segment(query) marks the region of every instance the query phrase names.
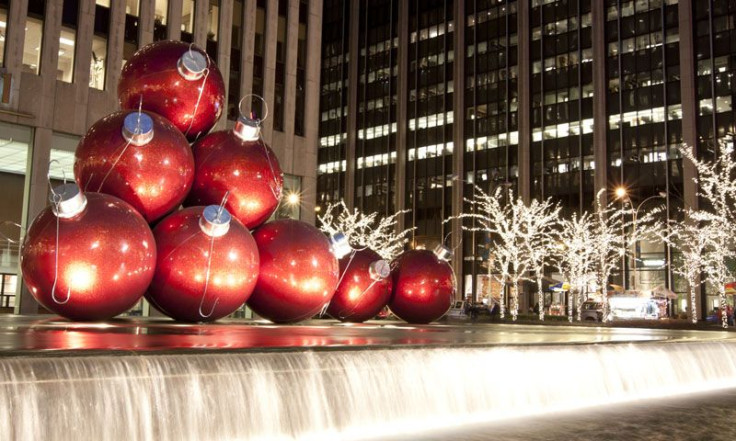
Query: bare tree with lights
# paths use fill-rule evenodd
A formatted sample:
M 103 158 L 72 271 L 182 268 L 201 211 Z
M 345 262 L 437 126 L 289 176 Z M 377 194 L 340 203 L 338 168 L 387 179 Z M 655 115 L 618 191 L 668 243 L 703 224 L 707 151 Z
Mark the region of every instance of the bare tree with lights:
M 554 252 L 556 266 L 563 279 L 569 283 L 568 312 L 568 321 L 573 322 L 573 298 L 577 304 L 577 320 L 581 321 L 582 296 L 592 280 L 592 273 L 595 254 L 592 249 L 594 224 L 593 219 L 589 213 L 585 212 L 581 216 L 576 213 L 569 218 L 561 220 L 558 236 L 559 243 Z
M 397 226 L 399 217 L 410 210 L 400 211 L 389 216 L 383 216 L 378 220 L 379 213 L 364 214 L 359 209 L 349 210 L 343 201 L 327 205 L 323 215 L 317 217 L 320 222 L 320 229 L 330 237 L 340 232 L 346 236 L 351 246 L 358 248 L 368 248 L 379 254 L 381 258 L 390 261 L 399 255 L 403 250 L 405 244 L 408 240 L 407 236 L 412 232 L 414 228 L 398 231 Z
M 623 239 L 621 235 L 623 220 L 614 204 L 610 202 L 604 206 L 601 202 L 601 198 L 606 190 L 602 189 L 597 193 L 595 204 L 595 211 L 592 217 L 591 241 L 590 245 L 593 263 L 593 273 L 603 301 L 603 322 L 607 321 L 609 316 L 609 307 L 607 295 L 607 286 L 611 273 L 618 267 L 621 257 L 625 253 Z
M 732 235 L 736 227 L 736 162 L 734 158 L 733 145 L 720 141 L 713 160 L 699 160 L 692 148 L 680 148 L 683 156 L 695 166 L 697 173 L 695 181 L 698 185 L 698 193 L 703 203 L 700 210 L 690 212 L 690 218 L 700 228 L 709 232 L 707 238 L 708 242 L 702 254 L 703 268 L 707 281 L 718 289 L 723 328 L 728 328 L 725 285 L 733 279 L 734 273 L 729 267 L 730 261 L 736 258 L 736 250 L 733 245 Z
M 527 273 L 534 269 L 540 279 L 552 241 L 551 237 L 553 226 L 558 216 L 559 208 L 548 200 L 541 202 L 535 200 L 527 206 L 521 198 L 514 199 L 512 189 L 507 187 L 505 196 L 502 188 L 498 188 L 491 194 L 487 194 L 479 187 L 475 185 L 473 199 L 466 198 L 465 202 L 470 205 L 472 212 L 460 214 L 457 218 L 473 220 L 472 225 L 462 225 L 465 231 L 483 232 L 490 235 L 489 262 L 489 272 L 494 271 L 499 274 L 503 284 L 510 283 L 511 316 L 514 321 L 518 318 L 519 306 L 519 286 L 522 281 L 527 279 Z M 505 317 L 505 298 L 502 290 L 500 305 L 501 318 Z M 509 203 L 500 203 L 503 198 Z M 543 306 L 543 297 L 540 298 Z
M 539 319 L 544 321 L 544 295 L 542 283 L 544 269 L 550 262 L 550 258 L 556 245 L 555 234 L 561 208 L 558 204 L 553 204 L 550 198 L 541 202 L 535 199 L 523 209 L 524 224 L 522 230 L 522 241 L 525 245 L 530 268 L 534 271 L 536 281 L 539 310 Z

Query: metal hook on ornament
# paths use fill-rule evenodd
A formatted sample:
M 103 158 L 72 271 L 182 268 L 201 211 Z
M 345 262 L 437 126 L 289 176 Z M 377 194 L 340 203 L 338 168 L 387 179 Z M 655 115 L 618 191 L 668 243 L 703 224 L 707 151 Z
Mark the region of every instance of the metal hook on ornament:
M 252 104 L 251 106 L 251 110 L 249 118 L 258 121 L 258 126 L 269 117 L 269 111 L 267 102 L 262 96 L 255 94 L 245 94 L 241 99 L 238 106 L 238 110 L 241 116 L 246 116 L 242 108 L 243 102 L 248 98 L 257 98 L 263 103 L 264 115 L 262 118 L 257 118 L 252 109 Z
M 215 299 L 213 304 L 208 313 L 204 313 L 203 310 L 204 302 L 206 298 L 211 274 L 211 265 L 214 248 L 214 242 L 216 237 L 220 237 L 224 233 L 220 234 L 216 234 L 213 232 L 210 236 L 210 243 L 207 258 L 207 264 L 205 276 L 205 284 L 202 296 L 200 300 L 198 311 L 199 315 L 204 319 L 209 318 L 214 312 L 219 301 L 219 297 Z M 225 205 L 230 194 L 230 191 L 226 191 L 220 204 L 217 210 L 216 215 L 214 220 L 218 223 L 223 220 L 223 214 L 226 214 Z M 229 214 L 227 225 L 229 226 Z

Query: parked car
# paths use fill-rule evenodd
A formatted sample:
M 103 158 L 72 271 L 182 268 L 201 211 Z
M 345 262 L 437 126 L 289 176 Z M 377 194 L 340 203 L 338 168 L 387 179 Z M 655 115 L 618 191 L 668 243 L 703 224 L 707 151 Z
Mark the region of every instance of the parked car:
M 582 304 L 581 311 L 581 320 L 586 321 L 594 321 L 601 322 L 603 317 L 603 303 L 595 301 L 586 301 Z

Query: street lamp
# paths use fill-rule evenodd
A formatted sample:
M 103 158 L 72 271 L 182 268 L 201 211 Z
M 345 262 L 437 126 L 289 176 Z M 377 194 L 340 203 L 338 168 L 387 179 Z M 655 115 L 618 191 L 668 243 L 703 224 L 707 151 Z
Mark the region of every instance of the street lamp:
M 661 191 L 657 194 L 646 198 L 643 200 L 634 208 L 633 204 L 628 194 L 627 190 L 623 187 L 618 187 L 615 191 L 616 196 L 624 202 L 628 202 L 632 209 L 632 216 L 633 220 L 632 227 L 632 237 L 636 238 L 637 228 L 637 219 L 640 208 L 648 201 L 655 198 L 666 198 L 667 194 Z M 632 284 L 633 289 L 636 290 L 637 278 L 636 249 L 636 241 L 634 241 L 633 283 Z M 625 237 L 624 238 L 624 248 L 626 248 Z M 622 208 L 622 220 L 623 218 L 623 206 Z M 625 260 L 625 254 L 624 256 L 624 262 Z

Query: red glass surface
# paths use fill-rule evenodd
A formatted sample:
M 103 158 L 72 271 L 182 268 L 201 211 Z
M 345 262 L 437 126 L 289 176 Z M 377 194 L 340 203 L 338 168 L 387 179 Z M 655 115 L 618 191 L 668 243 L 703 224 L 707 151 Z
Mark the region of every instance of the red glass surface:
M 254 232 L 254 236 L 260 255 L 260 272 L 254 292 L 247 302 L 248 306 L 259 315 L 277 323 L 293 323 L 312 317 L 320 311 L 330 300 L 334 293 L 338 280 L 338 261 L 330 251 L 329 241 L 317 228 L 304 222 L 288 219 L 283 219 L 267 223 Z
M 141 98 L 143 109 L 157 113 L 171 121 L 191 141 L 208 133 L 220 117 L 223 111 L 225 87 L 221 73 L 215 64 L 202 49 L 184 42 L 176 41 L 159 41 L 146 46 L 135 53 L 123 68 L 118 86 L 118 98 L 122 109 L 138 109 Z M 208 75 L 196 80 L 187 80 L 179 72 L 177 65 L 179 58 L 188 50 L 201 52 L 208 60 Z
M 141 298 L 152 279 L 155 270 L 156 252 L 153 235 L 146 221 L 129 204 L 115 197 L 99 193 L 86 193 L 87 205 L 83 212 L 70 219 L 59 219 L 58 250 L 56 244 L 56 218 L 50 206 L 44 209 L 33 222 L 26 237 L 22 251 L 21 264 L 23 278 L 31 293 L 42 306 L 64 317 L 76 320 L 99 320 L 111 318 L 129 309 Z M 52 294 L 56 271 L 55 261 L 58 251 L 58 276 L 54 294 L 57 300 L 53 301 Z
M 370 277 L 369 268 L 372 263 L 382 259 L 377 253 L 369 249 L 365 249 L 356 252 L 352 259 L 350 255 L 343 257 L 339 262 L 340 272 L 342 279 L 331 301 L 327 311 L 330 316 L 339 320 L 349 322 L 362 322 L 376 316 L 387 303 L 391 294 L 392 284 L 391 277 L 376 281 Z
M 244 224 L 247 228 L 252 229 L 266 221 L 277 208 L 283 190 L 283 175 L 276 156 L 270 148 L 260 140 L 252 141 L 243 141 L 231 131 L 218 131 L 208 135 L 194 144 L 193 149 L 195 161 L 195 176 L 192 188 L 185 205 L 205 205 L 220 204 L 226 192 L 230 192 L 225 206 L 230 213 Z
M 256 244 L 249 231 L 236 219 L 232 219 L 227 233 L 220 237 L 211 238 L 200 229 L 199 223 L 204 207 L 189 207 L 164 218 L 153 231 L 156 242 L 158 259 L 156 271 L 146 297 L 158 310 L 175 319 L 192 322 L 213 321 L 231 314 L 245 302 L 255 287 L 259 269 L 259 258 Z M 212 243 L 212 259 L 209 265 L 209 282 L 205 291 L 209 252 Z
M 429 250 L 409 250 L 400 255 L 395 262 L 392 274 L 393 280 L 393 293 L 388 305 L 392 312 L 398 317 L 407 322 L 421 324 L 431 322 L 438 319 L 447 312 L 451 305 L 456 285 L 455 276 L 448 262 L 439 259 Z
M 153 120 L 153 139 L 143 146 L 129 145 L 122 133 L 123 121 L 130 111 L 120 111 L 109 115 L 96 122 L 81 140 L 75 153 L 74 173 L 79 187 L 91 191 L 106 193 L 120 198 L 132 205 L 150 223 L 156 221 L 180 205 L 191 187 L 194 177 L 194 158 L 186 138 L 166 119 L 153 113 L 146 112 Z

